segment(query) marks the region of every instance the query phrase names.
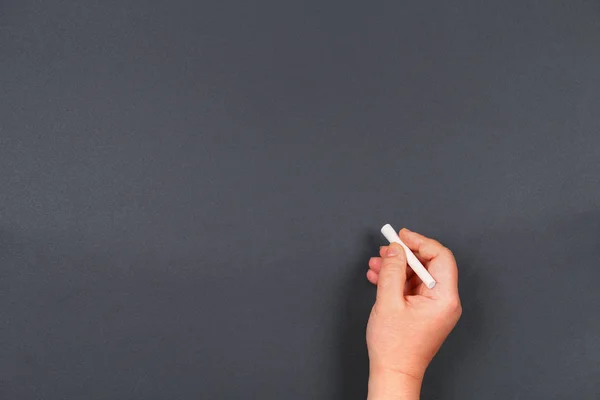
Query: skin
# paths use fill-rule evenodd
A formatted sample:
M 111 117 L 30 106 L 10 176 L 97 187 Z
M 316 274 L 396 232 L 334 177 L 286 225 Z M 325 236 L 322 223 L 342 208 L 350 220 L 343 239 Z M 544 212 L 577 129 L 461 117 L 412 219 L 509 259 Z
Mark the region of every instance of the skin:
M 377 287 L 377 297 L 370 316 L 367 328 L 367 342 L 370 364 L 369 389 L 368 400 L 418 400 L 424 375 L 428 365 L 458 321 L 462 312 L 458 289 L 458 275 L 456 262 L 452 252 L 437 241 L 403 228 L 399 234 L 403 242 L 408 246 L 436 280 L 438 284 L 432 289 L 428 289 L 406 263 L 406 257 L 403 247 L 396 243 L 381 247 L 379 257 L 370 258 L 367 279 Z

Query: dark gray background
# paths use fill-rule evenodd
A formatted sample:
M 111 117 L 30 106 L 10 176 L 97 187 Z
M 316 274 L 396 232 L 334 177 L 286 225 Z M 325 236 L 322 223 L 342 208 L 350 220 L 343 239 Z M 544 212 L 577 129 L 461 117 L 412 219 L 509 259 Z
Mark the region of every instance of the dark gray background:
M 366 281 L 367 260 L 384 242 L 377 230 L 386 222 L 437 237 L 454 251 L 459 263 L 464 316 L 427 373 L 423 399 L 598 399 L 600 388 L 600 5 L 595 1 L 413 2 L 283 1 L 0 1 L 0 375 L 2 399 L 365 399 L 367 374 L 364 330 L 375 290 Z

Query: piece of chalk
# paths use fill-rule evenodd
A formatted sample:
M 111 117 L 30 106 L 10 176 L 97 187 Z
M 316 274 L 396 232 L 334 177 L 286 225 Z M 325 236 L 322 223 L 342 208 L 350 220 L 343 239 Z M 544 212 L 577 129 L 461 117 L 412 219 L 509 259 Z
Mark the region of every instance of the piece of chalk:
M 410 249 L 402 242 L 397 233 L 394 229 L 390 224 L 386 224 L 381 228 L 381 232 L 391 244 L 393 242 L 400 244 L 404 248 L 406 255 L 408 264 L 416 274 L 425 284 L 430 290 L 436 285 L 436 281 L 434 279 Z

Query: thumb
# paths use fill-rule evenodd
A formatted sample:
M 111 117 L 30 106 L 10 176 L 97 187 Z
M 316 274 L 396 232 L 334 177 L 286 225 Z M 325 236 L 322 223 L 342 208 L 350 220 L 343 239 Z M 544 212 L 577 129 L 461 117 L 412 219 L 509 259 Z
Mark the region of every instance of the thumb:
M 377 302 L 381 302 L 387 304 L 397 303 L 403 300 L 403 296 L 406 277 L 406 269 L 407 265 L 405 252 L 402 246 L 397 243 L 391 243 L 388 248 L 387 253 L 383 259 L 377 285 Z

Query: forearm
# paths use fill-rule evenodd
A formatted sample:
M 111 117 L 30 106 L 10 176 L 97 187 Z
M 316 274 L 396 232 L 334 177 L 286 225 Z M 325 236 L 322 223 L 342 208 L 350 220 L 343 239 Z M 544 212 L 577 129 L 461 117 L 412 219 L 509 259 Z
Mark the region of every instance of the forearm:
M 422 383 L 422 379 L 395 372 L 381 372 L 371 371 L 369 379 L 368 400 L 419 400 L 421 387 Z

